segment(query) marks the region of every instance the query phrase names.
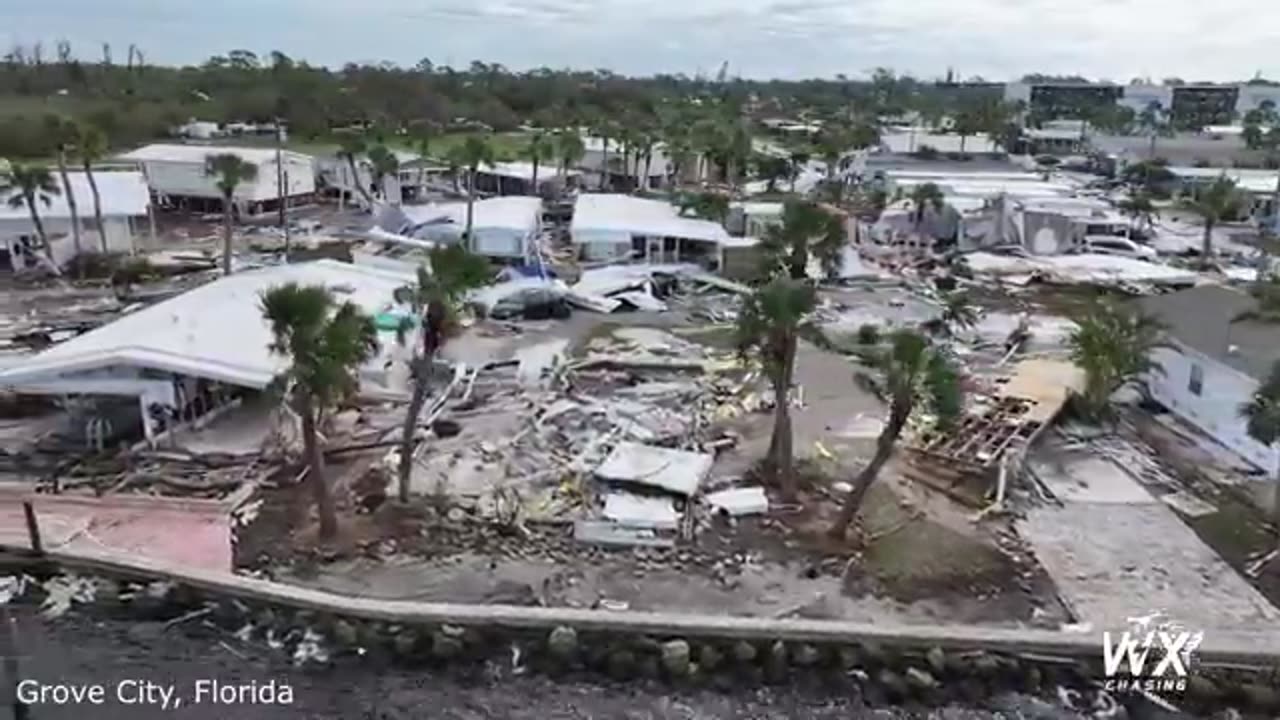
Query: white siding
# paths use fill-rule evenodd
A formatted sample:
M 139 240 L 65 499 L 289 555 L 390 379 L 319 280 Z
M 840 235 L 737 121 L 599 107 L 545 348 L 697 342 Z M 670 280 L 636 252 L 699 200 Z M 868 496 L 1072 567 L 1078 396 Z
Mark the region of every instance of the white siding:
M 133 248 L 133 230 L 138 231 L 146 226 L 147 220 L 145 216 L 132 219 L 125 216 L 104 216 L 104 222 L 108 252 L 130 252 Z M 36 234 L 31 222 L 12 219 L 0 219 L 0 245 L 9 251 L 14 268 L 20 270 L 31 266 L 22 261 L 18 250 L 23 236 L 29 236 L 34 240 Z M 69 261 L 74 255 L 74 241 L 69 220 L 58 218 L 42 218 L 42 223 L 49 238 L 53 256 L 60 265 Z M 101 245 L 95 222 L 91 216 L 81 218 L 81 247 L 86 252 L 101 252 Z
M 1274 477 L 1280 469 L 1280 454 L 1276 449 L 1262 445 L 1248 436 L 1246 425 L 1239 415 L 1239 407 L 1249 400 L 1258 385 L 1257 381 L 1213 359 L 1182 346 L 1181 351 L 1158 349 L 1153 356 L 1164 368 L 1164 374 L 1154 373 L 1147 381 L 1154 398 L 1180 417 L 1202 430 Z M 1192 368 L 1198 366 L 1203 377 L 1201 390 L 1198 395 L 1191 390 Z
M 216 179 L 206 175 L 204 166 L 201 162 L 151 160 L 143 163 L 149 185 L 153 191 L 164 195 L 215 198 L 220 198 L 221 194 L 216 185 Z M 274 161 L 257 163 L 257 178 L 252 182 L 239 184 L 233 197 L 240 201 L 247 202 L 271 200 L 277 197 L 276 165 Z M 285 164 L 288 180 L 286 192 L 289 197 L 313 193 L 315 189 L 314 167 L 310 159 L 286 157 Z

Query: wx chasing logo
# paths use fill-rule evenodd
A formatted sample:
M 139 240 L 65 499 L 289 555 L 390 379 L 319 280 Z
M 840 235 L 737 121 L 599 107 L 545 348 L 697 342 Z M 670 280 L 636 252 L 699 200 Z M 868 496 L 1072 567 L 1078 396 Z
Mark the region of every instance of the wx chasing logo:
M 1156 622 L 1164 613 L 1156 612 L 1149 615 L 1127 618 L 1132 628 L 1114 637 L 1106 630 L 1103 634 L 1104 687 L 1107 691 L 1160 692 L 1180 692 L 1186 690 L 1188 671 L 1194 660 L 1194 654 L 1203 640 L 1204 631 L 1192 633 L 1171 621 Z

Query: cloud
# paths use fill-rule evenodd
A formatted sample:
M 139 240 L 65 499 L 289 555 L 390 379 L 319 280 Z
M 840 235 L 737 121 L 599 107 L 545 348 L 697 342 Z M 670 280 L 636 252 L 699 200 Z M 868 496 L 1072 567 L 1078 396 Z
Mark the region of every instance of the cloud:
M 878 65 L 933 78 L 954 67 L 963 75 L 1007 80 L 1031 72 L 1072 73 L 1123 80 L 1140 75 L 1194 79 L 1246 79 L 1258 71 L 1280 78 L 1280 58 L 1272 48 L 1274 27 L 1280 26 L 1280 4 L 1246 0 L 967 0 L 656 0 L 408 0 L 224 0 L 216 4 L 175 4 L 170 0 L 44 0 L 38 3 L 5 3 L 0 18 L 11 42 L 70 40 L 91 56 L 104 40 L 120 47 L 137 42 L 157 62 L 195 62 L 230 48 L 245 47 L 263 53 L 273 49 L 334 66 L 353 60 L 389 60 L 409 65 L 424 56 L 459 67 L 476 58 L 513 67 L 606 67 L 622 73 L 711 72 L 728 60 L 731 73 L 760 77 L 857 76 Z

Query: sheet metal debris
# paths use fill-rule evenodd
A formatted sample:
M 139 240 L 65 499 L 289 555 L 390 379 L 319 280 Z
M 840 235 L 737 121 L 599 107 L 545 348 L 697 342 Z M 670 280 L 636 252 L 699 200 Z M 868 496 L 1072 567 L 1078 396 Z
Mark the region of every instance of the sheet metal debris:
M 706 495 L 704 499 L 713 509 L 735 517 L 767 513 L 769 507 L 767 495 L 762 487 L 752 487 L 734 488 L 720 491 Z
M 605 503 L 603 513 L 605 517 L 622 525 L 630 527 L 675 530 L 679 519 L 672 499 L 668 497 L 647 497 L 624 492 L 612 492 L 605 496 Z
M 712 455 L 645 445 L 631 442 L 620 443 L 595 472 L 596 476 L 606 481 L 630 483 L 661 489 L 686 497 L 694 494 L 709 473 L 714 460 Z
M 574 526 L 574 538 L 579 542 L 609 546 L 670 548 L 674 546 L 674 538 L 661 536 L 653 530 L 627 527 L 607 521 L 578 520 Z

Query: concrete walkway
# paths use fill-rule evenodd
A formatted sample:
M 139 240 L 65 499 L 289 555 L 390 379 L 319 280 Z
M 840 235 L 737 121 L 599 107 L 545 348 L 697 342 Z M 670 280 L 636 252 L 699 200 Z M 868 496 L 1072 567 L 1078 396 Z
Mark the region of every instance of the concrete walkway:
M 1097 630 L 1128 627 L 1127 619 L 1158 611 L 1193 629 L 1246 629 L 1278 626 L 1280 612 L 1184 523 L 1178 515 L 1113 462 L 1086 451 L 1048 449 L 1031 467 L 1064 506 L 1042 505 L 1031 510 L 1017 524 L 1020 535 L 1027 540 L 1077 618 Z
M 108 495 L 101 497 L 35 494 L 27 486 L 4 484 L 0 486 L 0 545 L 28 549 L 30 545 L 23 505 L 24 500 L 33 502 L 43 545 L 47 551 L 119 553 L 189 567 L 226 571 L 232 567 L 232 550 L 230 509 L 216 500 L 182 500 L 132 495 Z

